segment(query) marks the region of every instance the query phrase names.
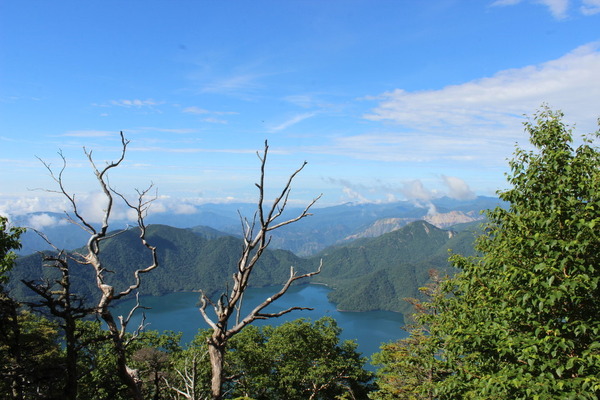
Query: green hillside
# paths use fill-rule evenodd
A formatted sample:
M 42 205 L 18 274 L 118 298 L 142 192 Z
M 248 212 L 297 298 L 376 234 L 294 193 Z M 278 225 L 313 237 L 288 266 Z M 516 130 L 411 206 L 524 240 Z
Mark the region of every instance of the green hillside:
M 448 270 L 448 248 L 465 255 L 471 252 L 474 235 L 469 229 L 459 233 L 443 230 L 423 221 L 417 221 L 398 230 L 375 238 L 360 239 L 345 245 L 331 247 L 310 258 L 301 258 L 286 250 L 265 251 L 251 279 L 250 286 L 257 287 L 281 284 L 287 280 L 292 265 L 301 273 L 316 269 L 322 257 L 323 267 L 321 274 L 314 277 L 312 283 L 326 284 L 333 289 L 329 297 L 342 310 L 356 311 L 387 310 L 405 313 L 411 310 L 403 298 L 418 296 L 418 288 L 428 281 L 429 269 Z M 141 295 L 160 295 L 174 292 L 203 290 L 212 296 L 224 290 L 235 272 L 242 240 L 232 236 L 223 236 L 217 231 L 201 228 L 181 229 L 163 225 L 150 225 L 147 232 L 148 242 L 157 247 L 160 266 L 142 278 Z M 101 254 L 105 267 L 115 273 L 107 275 L 107 281 L 121 291 L 133 282 L 133 271 L 148 265 L 151 256 L 139 241 L 136 229 L 131 229 L 122 233 L 105 242 Z M 20 283 L 20 279 L 55 279 L 55 270 L 42 267 L 41 255 L 33 254 L 19 259 L 12 273 L 12 293 L 19 299 L 33 301 L 32 293 Z M 89 299 L 95 300 L 97 293 L 93 272 L 90 267 L 74 264 L 71 269 L 72 273 L 73 291 Z
M 147 241 L 157 247 L 160 266 L 148 274 L 142 276 L 143 282 L 139 292 L 143 295 L 158 295 L 180 291 L 193 291 L 202 290 L 211 295 L 224 290 L 236 267 L 241 247 L 241 239 L 230 236 L 220 236 L 212 234 L 208 237 L 195 233 L 203 230 L 180 229 L 162 225 L 150 225 L 147 232 Z M 133 229 L 124 232 L 105 242 L 101 254 L 101 258 L 106 268 L 115 274 L 107 274 L 107 280 L 115 286 L 115 290 L 122 290 L 134 281 L 133 271 L 148 264 L 150 260 L 150 254 L 141 244 L 137 235 L 137 230 Z M 258 287 L 282 283 L 288 278 L 290 265 L 301 272 L 314 267 L 308 265 L 309 261 L 296 257 L 292 252 L 282 250 L 264 252 L 251 280 L 250 286 Z M 12 273 L 12 294 L 21 299 L 30 299 L 30 291 L 20 283 L 20 279 L 31 279 L 40 278 L 52 280 L 54 270 L 50 268 L 43 268 L 40 254 L 35 254 L 18 258 L 17 264 Z M 73 279 L 73 291 L 93 300 L 97 291 L 95 284 L 93 272 L 90 267 L 74 264 L 71 268 Z
M 338 246 L 327 249 L 313 258 L 323 258 L 324 269 L 322 273 L 314 278 L 314 282 L 323 283 L 334 289 L 330 294 L 330 299 L 337 304 L 339 309 L 355 311 L 388 310 L 406 313 L 410 311 L 410 306 L 402 299 L 419 296 L 418 288 L 424 285 L 429 279 L 429 270 L 434 269 L 453 273 L 447 260 L 449 249 L 467 255 L 472 253 L 474 234 L 471 229 L 458 233 L 440 229 L 424 221 L 417 221 L 403 228 L 376 238 L 361 239 L 344 246 Z

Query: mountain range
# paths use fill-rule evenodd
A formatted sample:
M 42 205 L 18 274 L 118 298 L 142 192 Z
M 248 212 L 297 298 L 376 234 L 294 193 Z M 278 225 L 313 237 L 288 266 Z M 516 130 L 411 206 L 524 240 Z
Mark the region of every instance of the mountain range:
M 417 215 L 423 210 L 405 203 L 393 205 L 344 205 L 327 209 L 316 209 L 315 215 L 291 226 L 273 242 L 290 247 L 299 246 L 307 255 L 301 256 L 287 249 L 278 249 L 273 246 L 265 252 L 251 279 L 250 285 L 256 287 L 282 284 L 287 279 L 291 265 L 300 273 L 314 270 L 323 261 L 323 271 L 311 279 L 310 283 L 328 285 L 331 289 L 330 298 L 341 310 L 354 311 L 387 310 L 405 313 L 410 311 L 410 306 L 403 299 L 407 297 L 419 297 L 418 289 L 428 281 L 430 269 L 453 272 L 447 260 L 449 250 L 466 255 L 472 254 L 473 244 L 480 222 L 478 212 L 472 207 L 499 201 L 485 198 L 469 204 L 456 204 L 454 209 L 437 206 L 440 211 L 435 215 Z M 242 240 L 228 232 L 205 226 L 181 227 L 153 224 L 148 227 L 147 240 L 158 249 L 160 267 L 143 277 L 140 294 L 159 295 L 179 291 L 202 291 L 214 297 L 226 290 L 229 278 L 235 270 Z M 133 271 L 149 262 L 149 256 L 140 243 L 135 229 L 127 229 L 104 243 L 102 261 L 115 273 L 107 275 L 118 291 L 131 283 Z M 23 279 L 44 279 L 51 282 L 56 278 L 54 269 L 42 266 L 40 254 L 20 256 L 11 277 L 11 291 L 17 298 L 33 301 L 32 293 L 19 282 Z M 87 266 L 71 265 L 73 291 L 90 300 L 94 300 L 96 292 L 93 271 Z M 441 224 L 460 223 L 460 229 L 440 228 L 430 222 Z
M 481 210 L 493 208 L 501 204 L 498 198 L 480 196 L 470 200 L 457 200 L 446 197 L 435 199 L 425 206 L 405 201 L 386 203 L 350 203 L 329 207 L 315 208 L 311 210 L 313 215 L 273 232 L 270 248 L 289 250 L 302 257 L 314 255 L 329 246 L 349 242 L 358 238 L 375 237 L 398 229 L 416 220 L 424 220 L 440 228 L 453 227 L 460 223 L 468 223 L 482 219 Z M 146 220 L 147 224 L 160 224 L 180 228 L 193 228 L 201 226 L 207 235 L 211 227 L 215 236 L 224 234 L 239 236 L 241 231 L 239 215 L 251 218 L 256 208 L 255 204 L 237 203 L 235 204 L 205 204 L 197 206 L 195 213 L 187 214 L 161 213 L 150 213 Z M 84 245 L 87 239 L 86 233 L 79 227 L 66 221 L 64 214 L 40 212 L 13 217 L 12 222 L 17 226 L 36 227 L 48 237 L 56 247 L 63 249 L 73 249 Z M 47 250 L 51 248 L 35 231 L 29 230 L 21 237 L 22 243 L 21 255 L 26 255 L 41 250 Z M 285 216 L 295 216 L 302 212 L 302 208 L 291 208 L 286 210 Z M 114 220 L 112 227 L 126 227 L 129 222 Z

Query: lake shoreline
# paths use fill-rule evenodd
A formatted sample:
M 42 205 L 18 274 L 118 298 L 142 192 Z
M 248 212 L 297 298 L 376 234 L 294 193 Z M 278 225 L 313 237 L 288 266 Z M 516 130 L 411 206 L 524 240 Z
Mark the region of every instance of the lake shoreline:
M 373 353 L 378 352 L 381 344 L 400 339 L 408 335 L 402 330 L 404 319 L 402 314 L 386 311 L 354 312 L 339 311 L 334 303 L 330 302 L 327 296 L 330 290 L 327 286 L 319 284 L 303 284 L 291 287 L 287 294 L 270 305 L 270 311 L 275 312 L 295 306 L 311 307 L 312 311 L 293 312 L 279 318 L 262 321 L 255 321 L 255 326 L 276 325 L 302 318 L 314 321 L 326 316 L 334 318 L 342 331 L 340 340 L 355 340 L 364 356 L 370 357 Z M 145 310 L 146 321 L 150 323 L 149 329 L 161 332 L 170 330 L 183 333 L 181 344 L 190 343 L 200 329 L 210 329 L 203 319 L 196 305 L 198 292 L 193 291 L 182 291 L 160 296 L 144 295 L 142 303 L 151 309 Z M 244 299 L 244 310 L 251 309 L 272 294 L 273 287 L 249 288 Z M 113 313 L 126 315 L 131 307 L 135 303 L 135 299 L 130 299 L 113 307 Z M 136 327 L 142 317 L 136 313 L 129 326 Z

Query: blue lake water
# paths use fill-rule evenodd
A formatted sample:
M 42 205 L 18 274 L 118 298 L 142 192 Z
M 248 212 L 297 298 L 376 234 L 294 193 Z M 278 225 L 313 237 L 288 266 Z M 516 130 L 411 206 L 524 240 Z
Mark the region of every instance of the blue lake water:
M 355 340 L 358 344 L 358 350 L 365 356 L 369 357 L 378 350 L 381 343 L 392 341 L 408 336 L 401 328 L 404 322 L 402 314 L 384 311 L 360 312 L 344 312 L 336 310 L 336 306 L 328 300 L 327 295 L 330 289 L 320 285 L 304 285 L 292 287 L 285 295 L 269 306 L 266 312 L 277 312 L 294 306 L 311 307 L 315 310 L 294 311 L 276 319 L 254 321 L 254 325 L 276 324 L 300 318 L 316 320 L 324 316 L 332 316 L 342 329 L 341 338 Z M 181 292 L 160 296 L 141 296 L 140 301 L 143 306 L 152 308 L 145 311 L 148 330 L 171 330 L 183 333 L 182 342 L 189 343 L 200 329 L 209 328 L 198 311 L 199 293 Z M 270 287 L 266 288 L 252 288 L 247 291 L 244 301 L 244 309 L 250 309 L 278 291 L 279 287 Z M 115 309 L 117 315 L 126 314 L 133 304 L 133 299 L 118 305 Z M 129 327 L 137 327 L 142 318 L 139 312 L 131 321 Z

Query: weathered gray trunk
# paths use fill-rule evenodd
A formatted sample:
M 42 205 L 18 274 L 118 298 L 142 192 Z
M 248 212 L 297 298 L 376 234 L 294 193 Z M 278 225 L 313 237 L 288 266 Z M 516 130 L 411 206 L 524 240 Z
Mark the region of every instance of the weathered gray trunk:
M 115 321 L 111 313 L 105 310 L 102 314 L 102 317 L 108 326 L 113 344 L 113 350 L 115 351 L 117 358 L 117 373 L 120 379 L 128 388 L 133 400 L 144 400 L 141 391 L 141 382 L 137 374 L 137 370 L 130 369 L 127 365 L 126 350 L 123 339 L 119 334 Z
M 211 396 L 212 400 L 221 400 L 223 395 L 222 391 L 223 381 L 223 371 L 225 351 L 225 344 L 218 338 L 211 337 L 208 341 L 208 350 L 211 366 L 212 373 L 211 384 Z

